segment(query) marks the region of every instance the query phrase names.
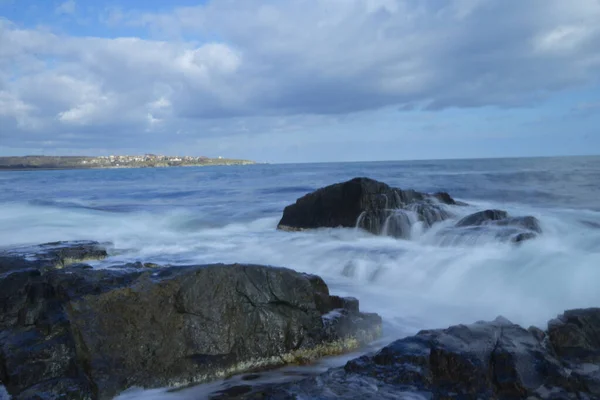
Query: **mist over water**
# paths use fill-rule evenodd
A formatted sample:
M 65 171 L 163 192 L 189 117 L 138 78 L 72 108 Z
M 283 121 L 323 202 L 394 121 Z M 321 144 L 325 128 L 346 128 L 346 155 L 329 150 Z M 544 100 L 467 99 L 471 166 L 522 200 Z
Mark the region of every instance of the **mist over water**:
M 113 263 L 137 261 L 176 265 L 194 263 L 254 263 L 281 266 L 321 275 L 335 294 L 357 296 L 363 310 L 381 314 L 385 322 L 385 339 L 389 341 L 419 330 L 492 319 L 499 315 L 526 326 L 535 325 L 545 328 L 546 321 L 569 308 L 600 306 L 600 157 L 479 160 L 287 165 L 262 165 L 238 167 L 12 172 L 0 172 L 0 247 L 63 240 L 87 239 L 112 242 L 113 258 L 93 265 L 103 269 Z M 367 176 L 401 188 L 430 192 L 447 191 L 456 198 L 469 203 L 470 207 L 446 207 L 456 217 L 424 229 L 414 224 L 409 240 L 371 235 L 356 229 L 327 229 L 298 233 L 280 232 L 275 229 L 284 207 L 314 189 L 358 176 Z M 464 215 L 488 208 L 504 209 L 514 216 L 532 215 L 540 219 L 543 235 L 517 246 L 501 242 L 485 233 L 463 237 L 444 230 Z

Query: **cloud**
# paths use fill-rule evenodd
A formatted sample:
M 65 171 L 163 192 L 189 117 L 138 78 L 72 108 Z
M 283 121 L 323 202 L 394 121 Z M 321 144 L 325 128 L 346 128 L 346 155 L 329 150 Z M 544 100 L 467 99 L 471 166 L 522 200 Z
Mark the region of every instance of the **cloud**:
M 76 8 L 76 4 L 74 0 L 67 0 L 56 7 L 55 12 L 58 14 L 72 15 L 75 14 Z
M 90 146 L 90 142 L 113 141 L 115 147 L 143 138 L 158 145 L 169 141 L 176 132 L 188 132 L 177 137 L 203 139 L 243 134 L 284 135 L 289 131 L 278 129 L 276 121 L 294 119 L 294 126 L 310 129 L 315 118 L 327 124 L 345 115 L 386 108 L 405 111 L 487 107 L 516 108 L 534 105 L 553 93 L 598 83 L 600 72 L 600 2 L 593 0 L 566 2 L 562 0 L 533 0 L 521 3 L 484 0 L 316 0 L 307 5 L 306 1 L 213 0 L 202 6 L 178 8 L 166 13 L 140 13 L 133 10 L 109 9 L 101 19 L 105 24 L 137 29 L 144 37 L 103 38 L 62 35 L 42 30 L 22 28 L 6 20 L 0 20 L 0 122 L 3 127 L 0 137 L 16 146 L 54 138 L 71 137 L 71 146 Z M 69 0 L 56 9 L 68 14 L 75 12 L 75 3 Z M 244 130 L 239 130 L 239 121 L 251 121 Z

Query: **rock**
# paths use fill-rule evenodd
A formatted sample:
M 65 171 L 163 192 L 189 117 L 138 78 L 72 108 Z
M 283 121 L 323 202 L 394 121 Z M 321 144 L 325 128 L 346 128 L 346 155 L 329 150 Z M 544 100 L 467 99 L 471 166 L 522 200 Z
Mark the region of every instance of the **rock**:
M 516 217 L 510 217 L 506 211 L 498 210 L 485 210 L 465 217 L 455 224 L 456 227 L 467 227 L 488 225 L 499 226 L 507 226 L 520 228 L 537 233 L 542 233 L 542 231 L 538 220 L 534 216 Z
M 556 320 L 550 322 L 547 334 L 534 326 L 527 330 L 501 317 L 491 322 L 479 322 L 469 325 L 458 325 L 442 330 L 424 330 L 413 336 L 396 341 L 377 352 L 349 361 L 344 367 L 333 369 L 321 375 L 293 383 L 264 385 L 247 390 L 235 399 L 268 399 L 273 400 L 307 398 L 332 399 L 396 399 L 400 398 L 457 399 L 600 399 L 600 360 L 597 353 L 600 348 L 600 309 L 568 310 Z
M 327 286 L 319 277 L 301 274 L 289 269 L 248 265 L 218 265 L 159 268 L 90 270 L 79 266 L 62 268 L 29 268 L 28 264 L 15 268 L 0 280 L 0 380 L 14 400 L 32 398 L 107 399 L 132 386 L 152 387 L 185 385 L 257 369 L 298 362 L 303 363 L 325 355 L 343 353 L 374 339 L 381 333 L 381 317 L 359 312 L 357 299 L 330 296 Z
M 86 369 L 77 355 L 76 343 L 65 308 L 70 300 L 92 294 L 97 294 L 128 283 L 135 279 L 136 275 L 112 272 L 101 270 L 94 271 L 69 267 L 62 269 L 19 269 L 0 280 L 0 381 L 4 384 L 14 400 L 35 398 L 46 399 L 70 398 L 75 399 L 93 398 L 92 386 L 85 373 Z
M 108 256 L 106 247 L 98 242 L 92 241 L 73 241 L 69 242 L 56 242 L 33 246 L 26 246 L 3 251 L 0 251 L 0 275 L 12 271 L 29 268 L 41 270 L 59 269 L 70 265 L 93 260 L 102 260 Z
M 439 234 L 449 236 L 451 241 L 467 241 L 477 237 L 490 236 L 501 241 L 509 241 L 516 244 L 528 240 L 535 238 L 542 233 L 539 221 L 534 216 L 512 217 L 505 211 L 501 210 L 485 210 L 467 216 L 463 218 L 455 224 L 455 228 L 449 228 Z
M 563 358 L 579 362 L 589 362 L 600 363 L 600 308 L 591 308 L 589 309 L 580 309 L 567 311 L 556 319 L 549 322 L 548 327 L 548 335 L 553 347 L 558 355 Z
M 470 215 L 462 219 L 456 223 L 455 227 L 479 226 L 492 221 L 497 221 L 508 218 L 508 214 L 506 211 L 498 210 L 485 210 Z
M 438 193 L 431 195 L 409 190 L 403 190 L 392 188 L 386 184 L 367 178 L 356 178 L 349 181 L 328 186 L 320 189 L 297 200 L 295 204 L 286 207 L 278 226 L 280 230 L 293 231 L 319 228 L 358 227 L 375 234 L 382 234 L 405 238 L 410 235 L 411 218 L 414 214 L 415 219 L 424 223 L 426 227 L 450 217 L 450 213 L 439 204 L 455 205 L 457 203 L 446 193 Z
M 536 233 L 530 232 L 526 232 L 524 233 L 519 233 L 515 235 L 510 239 L 513 243 L 517 244 L 527 240 L 533 239 L 537 237 Z
M 444 204 L 460 206 L 468 206 L 468 204 L 454 199 L 446 192 L 438 192 L 433 194 L 433 198 L 434 197 L 440 202 Z

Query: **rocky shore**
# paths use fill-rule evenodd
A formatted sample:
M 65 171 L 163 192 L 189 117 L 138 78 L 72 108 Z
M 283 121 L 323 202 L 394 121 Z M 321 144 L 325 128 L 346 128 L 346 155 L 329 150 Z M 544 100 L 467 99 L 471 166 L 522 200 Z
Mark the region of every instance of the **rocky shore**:
M 292 364 L 306 364 L 328 355 L 337 355 L 358 349 L 382 335 L 382 319 L 377 315 L 360 310 L 358 299 L 333 295 L 322 278 L 281 267 L 233 264 L 162 266 L 143 262 L 127 264 L 104 263 L 99 269 L 94 261 L 111 259 L 111 244 L 79 240 L 0 250 L 0 384 L 15 399 L 110 399 L 129 388 L 183 387 L 227 377 Z M 378 351 L 351 360 L 342 367 L 292 383 L 244 386 L 212 396 L 217 399 L 600 399 L 600 308 L 565 311 L 543 329 L 517 326 L 503 317 L 436 330 L 426 330 L 396 341 Z M 353 228 L 408 241 L 416 228 L 456 240 L 481 235 L 507 244 L 507 251 L 543 234 L 543 223 L 532 216 L 513 216 L 502 210 L 472 210 L 446 193 L 429 194 L 395 188 L 367 178 L 358 178 L 314 191 L 285 208 L 277 229 L 289 232 L 312 229 Z
M 54 243 L 0 253 L 0 380 L 14 399 L 109 399 L 130 387 L 178 387 L 225 377 L 238 373 L 293 363 L 306 363 L 326 355 L 338 354 L 355 349 L 381 335 L 381 320 L 379 316 L 360 312 L 358 300 L 330 295 L 327 286 L 320 277 L 297 273 L 289 269 L 250 265 L 209 265 L 170 267 L 126 265 L 107 269 L 95 269 L 80 262 L 107 257 L 106 249 L 94 242 Z
M 549 323 L 546 331 L 533 327 L 526 329 L 501 317 L 489 322 L 478 322 L 468 325 L 458 325 L 442 330 L 421 331 L 417 335 L 396 341 L 377 352 L 350 361 L 343 367 L 330 370 L 324 374 L 295 383 L 257 387 L 238 388 L 237 392 L 247 392 L 234 396 L 224 393 L 222 397 L 217 396 L 213 399 L 264 399 L 277 400 L 306 398 L 315 399 L 545 399 L 600 399 L 600 308 L 567 311 Z

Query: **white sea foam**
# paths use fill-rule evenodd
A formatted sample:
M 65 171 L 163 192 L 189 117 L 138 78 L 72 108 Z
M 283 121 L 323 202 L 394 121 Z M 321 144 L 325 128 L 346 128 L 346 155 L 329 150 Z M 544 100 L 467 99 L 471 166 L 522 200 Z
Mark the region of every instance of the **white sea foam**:
M 181 211 L 159 215 L 146 213 L 109 213 L 83 209 L 59 209 L 26 205 L 4 205 L 0 215 L 0 243 L 5 246 L 61 240 L 86 239 L 113 242 L 115 249 L 114 261 L 142 261 L 173 264 L 226 262 L 256 263 L 281 266 L 322 275 L 334 291 L 359 297 L 364 309 L 381 313 L 388 321 L 415 321 L 412 330 L 480 319 L 492 319 L 500 314 L 519 323 L 540 325 L 566 308 L 600 305 L 600 295 L 596 284 L 600 276 L 600 230 L 583 224 L 580 220 L 600 222 L 600 213 L 586 211 L 509 209 L 514 215 L 534 214 L 540 219 L 544 233 L 538 238 L 514 247 L 481 234 L 473 243 L 465 242 L 440 246 L 439 233 L 454 221 L 443 222 L 422 233 L 414 232 L 411 240 L 400 240 L 388 237 L 370 235 L 354 229 L 323 229 L 310 232 L 291 233 L 276 231 L 277 217 L 269 217 L 245 223 L 203 227 L 200 222 L 192 230 L 185 224 L 198 216 Z M 478 203 L 476 207 L 452 207 L 457 219 L 483 205 Z

